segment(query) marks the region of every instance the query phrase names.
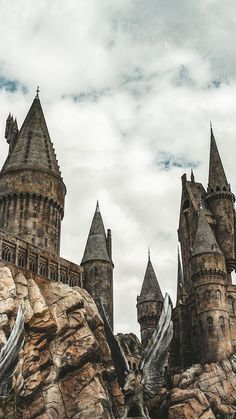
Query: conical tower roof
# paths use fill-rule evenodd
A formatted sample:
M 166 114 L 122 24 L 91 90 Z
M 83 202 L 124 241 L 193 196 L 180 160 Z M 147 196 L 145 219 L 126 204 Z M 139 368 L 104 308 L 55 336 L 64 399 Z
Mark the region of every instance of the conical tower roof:
M 13 149 L 9 154 L 2 169 L 2 173 L 8 171 L 30 169 L 50 172 L 59 177 L 61 176 L 54 148 L 50 138 L 48 130 L 37 91 L 37 94 L 25 119 L 20 130 L 16 143 Z
M 158 281 L 149 256 L 145 274 L 143 282 L 139 299 L 139 302 L 149 301 L 156 300 L 163 302 L 164 300 Z
M 216 239 L 208 222 L 206 218 L 202 209 L 200 209 L 198 219 L 198 224 L 195 239 L 192 255 L 193 256 L 204 253 L 218 253 L 222 254 L 222 252 L 219 247 L 217 243 Z
M 211 135 L 210 152 L 209 173 L 209 177 L 208 186 L 209 190 L 213 189 L 215 191 L 217 186 L 222 187 L 224 186 L 228 188 L 228 183 L 220 156 L 217 146 L 212 127 L 211 125 Z
M 110 258 L 109 258 L 107 250 L 106 235 L 102 218 L 100 211 L 98 201 L 97 204 L 94 216 L 92 222 L 87 241 L 84 253 L 81 264 L 89 261 L 96 260 L 101 260 L 111 262 Z

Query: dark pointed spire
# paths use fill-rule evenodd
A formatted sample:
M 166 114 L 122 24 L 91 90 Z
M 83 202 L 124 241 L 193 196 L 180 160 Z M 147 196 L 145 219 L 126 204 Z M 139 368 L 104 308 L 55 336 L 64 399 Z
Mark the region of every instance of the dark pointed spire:
M 200 209 L 198 217 L 198 222 L 195 239 L 192 253 L 192 257 L 198 254 L 207 253 L 218 253 L 222 254 L 222 252 L 219 247 L 217 243 L 216 239 L 209 224 L 203 211 L 203 210 Z
M 103 222 L 100 211 L 99 205 L 97 200 L 95 213 L 92 222 L 87 241 L 83 257 L 81 264 L 89 261 L 96 260 L 100 260 L 104 261 L 111 262 L 111 260 L 108 255 L 107 246 L 107 240 Z
M 215 191 L 220 190 L 224 187 L 226 187 L 228 191 L 229 186 L 227 180 L 219 153 L 214 135 L 212 125 L 210 122 L 210 133 L 211 137 L 210 144 L 210 153 L 209 172 L 208 191 L 211 192 Z
M 191 171 L 191 182 L 194 183 L 195 181 L 195 179 L 194 174 L 192 168 Z
M 178 249 L 178 262 L 177 279 L 177 296 L 176 305 L 177 305 L 182 302 L 183 302 L 184 298 L 186 294 L 185 290 L 184 289 L 183 274 L 180 257 L 179 246 Z
M 150 259 L 150 254 L 148 254 L 148 261 L 146 270 L 139 299 L 139 302 L 156 300 L 159 301 L 163 302 L 164 300 L 158 281 L 154 270 Z
M 14 148 L 8 157 L 3 167 L 2 172 L 11 171 L 21 169 L 27 169 L 40 170 L 50 172 L 57 176 L 60 176 L 60 172 L 54 148 L 50 138 L 37 90 L 36 96 L 18 134 Z

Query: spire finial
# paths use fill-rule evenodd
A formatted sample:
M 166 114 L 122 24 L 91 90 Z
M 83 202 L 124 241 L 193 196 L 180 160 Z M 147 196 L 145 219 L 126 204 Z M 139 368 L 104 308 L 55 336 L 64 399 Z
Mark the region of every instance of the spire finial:
M 148 261 L 150 261 L 150 247 L 148 245 Z
M 96 208 L 96 212 L 99 213 L 100 213 L 99 202 L 97 199 Z
M 37 87 L 36 94 L 36 98 L 39 98 L 39 94 L 40 90 L 38 85 Z
M 193 174 L 193 170 L 191 167 L 191 182 L 195 183 L 193 182 L 195 182 L 194 172 Z
M 210 120 L 210 129 L 211 137 L 214 137 L 213 130 L 212 123 Z

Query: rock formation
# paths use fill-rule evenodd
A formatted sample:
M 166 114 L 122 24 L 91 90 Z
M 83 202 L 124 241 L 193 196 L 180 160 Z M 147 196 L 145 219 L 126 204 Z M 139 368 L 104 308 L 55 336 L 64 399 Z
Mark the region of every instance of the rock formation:
M 116 379 L 104 333 L 103 324 L 93 300 L 85 290 L 78 287 L 73 288 L 61 283 L 40 279 L 36 282 L 32 277 L 27 278 L 20 272 L 13 277 L 9 269 L 5 267 L 0 269 L 0 345 L 5 342 L 11 331 L 19 304 L 24 301 L 26 311 L 25 318 L 25 343 L 20 358 L 20 362 L 14 378 L 14 389 L 16 396 L 16 402 L 17 418 L 28 419 L 38 418 L 43 419 L 55 418 L 59 419 L 111 418 L 118 416 L 122 398 Z M 2 417 L 7 417 L 8 413 L 4 410 L 4 406 L 9 409 L 10 403 L 2 403 Z
M 204 419 L 227 419 L 232 418 L 236 410 L 236 353 L 227 360 L 221 361 L 217 363 L 206 364 L 202 366 L 198 364 L 194 365 L 181 374 L 176 374 L 173 379 L 173 384 L 174 388 L 169 392 L 163 391 L 158 401 L 151 400 L 150 406 L 152 413 L 150 417 L 164 419 L 174 419 L 178 418 L 185 419 L 195 419 L 199 418 Z

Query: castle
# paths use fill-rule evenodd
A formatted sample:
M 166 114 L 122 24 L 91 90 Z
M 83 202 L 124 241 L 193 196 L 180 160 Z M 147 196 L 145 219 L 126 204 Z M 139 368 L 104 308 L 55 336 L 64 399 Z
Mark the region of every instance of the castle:
M 7 118 L 5 136 L 9 146 L 8 155 L 0 173 L 0 266 L 8 265 L 13 273 L 22 270 L 26 278 L 31 276 L 41 282 L 47 279 L 85 288 L 94 299 L 98 306 L 102 302 L 110 324 L 113 328 L 113 271 L 111 230 L 105 231 L 98 203 L 93 218 L 81 264 L 77 265 L 60 257 L 60 240 L 61 224 L 64 214 L 64 203 L 66 192 L 53 145 L 50 138 L 39 97 L 38 92 L 19 131 L 16 121 L 11 114 Z M 181 258 L 178 254 L 177 301 L 173 313 L 174 334 L 171 353 L 171 359 L 174 366 L 184 368 L 194 363 L 214 362 L 228 357 L 236 348 L 236 320 L 234 302 L 236 295 L 236 286 L 232 284 L 231 272 L 235 269 L 235 221 L 234 198 L 225 174 L 212 129 L 211 136 L 209 177 L 207 192 L 201 183 L 196 182 L 192 171 L 190 182 L 183 174 L 182 181 L 182 194 L 178 235 L 181 248 Z M 142 346 L 146 345 L 159 320 L 163 304 L 163 296 L 150 259 L 150 254 L 140 295 L 137 299 L 137 310 L 140 327 Z
M 10 114 L 7 119 L 6 124 L 5 137 L 9 146 L 8 155 L 0 173 L 0 266 L 7 265 L 13 273 L 22 270 L 26 278 L 30 276 L 42 282 L 45 278 L 55 281 L 60 281 L 69 285 L 84 287 L 92 296 L 96 302 L 102 301 L 111 326 L 113 328 L 113 270 L 111 230 L 105 231 L 98 204 L 93 219 L 83 257 L 80 265 L 75 264 L 60 257 L 60 242 L 61 224 L 64 214 L 64 203 L 66 192 L 66 188 L 62 178 L 54 148 L 52 144 L 37 91 L 36 96 L 19 131 L 16 119 Z
M 171 351 L 171 363 L 173 367 L 185 368 L 195 363 L 201 363 L 216 362 L 226 358 L 236 350 L 236 323 L 235 308 L 236 286 L 232 284 L 231 274 L 235 267 L 235 215 L 234 204 L 235 198 L 226 177 L 213 132 L 211 126 L 211 137 L 208 187 L 206 191 L 201 183 L 195 181 L 194 173 L 191 171 L 191 179 L 187 180 L 186 175 L 182 175 L 182 193 L 178 233 L 182 258 L 178 253 L 177 297 L 176 306 L 173 311 L 174 334 Z M 163 299 L 154 271 L 149 260 L 140 296 L 137 301 L 138 320 L 140 324 L 142 345 L 146 345 L 148 339 L 155 329 L 160 316 Z

